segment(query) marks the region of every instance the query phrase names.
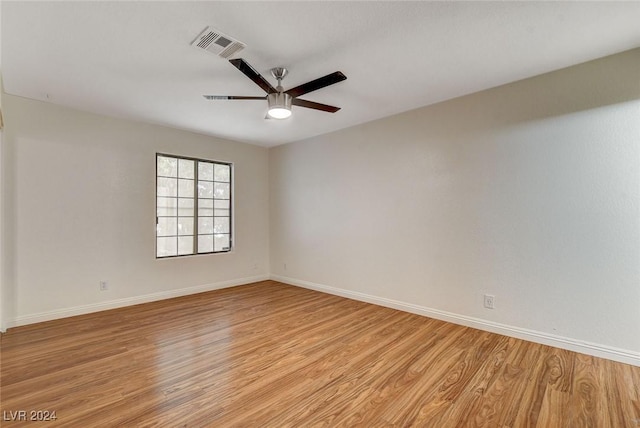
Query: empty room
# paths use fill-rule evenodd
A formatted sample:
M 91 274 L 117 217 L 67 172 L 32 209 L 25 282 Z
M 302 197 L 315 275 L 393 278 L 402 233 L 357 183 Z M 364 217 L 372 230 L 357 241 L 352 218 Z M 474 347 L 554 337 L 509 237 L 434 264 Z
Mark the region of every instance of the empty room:
M 38 1 L 0 2 L 0 426 L 83 427 L 640 427 L 640 2 L 220 1 Z

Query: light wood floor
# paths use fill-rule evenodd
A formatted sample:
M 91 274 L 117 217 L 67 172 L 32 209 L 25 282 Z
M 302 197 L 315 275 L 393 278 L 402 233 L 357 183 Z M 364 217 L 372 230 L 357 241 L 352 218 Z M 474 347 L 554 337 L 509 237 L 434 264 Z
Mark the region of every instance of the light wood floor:
M 265 282 L 13 329 L 1 337 L 1 405 L 4 420 L 20 410 L 56 411 L 56 423 L 2 421 L 1 426 L 129 427 L 144 426 L 175 427 L 349 427 L 408 426 L 431 427 L 640 427 L 640 368 L 488 333 L 406 313 L 273 282 Z

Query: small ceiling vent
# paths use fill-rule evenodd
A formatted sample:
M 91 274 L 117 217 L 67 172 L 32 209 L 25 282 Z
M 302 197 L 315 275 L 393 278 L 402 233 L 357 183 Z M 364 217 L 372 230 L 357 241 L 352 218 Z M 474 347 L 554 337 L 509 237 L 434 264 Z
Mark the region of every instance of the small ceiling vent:
M 200 48 L 227 59 L 247 46 L 243 43 L 234 39 L 211 27 L 207 27 L 192 43 L 192 46 Z

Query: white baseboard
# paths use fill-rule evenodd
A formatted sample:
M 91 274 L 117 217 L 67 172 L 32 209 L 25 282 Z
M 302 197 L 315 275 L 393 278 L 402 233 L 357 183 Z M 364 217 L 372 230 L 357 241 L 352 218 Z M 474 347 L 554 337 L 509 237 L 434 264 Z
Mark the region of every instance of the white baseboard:
M 520 339 L 594 356 L 633 365 L 640 366 L 640 353 L 582 341 L 538 331 L 530 330 L 448 312 L 408 303 L 343 289 L 278 275 L 271 275 L 271 279 L 280 282 L 378 305 L 424 316 L 465 326 Z
M 255 276 L 201 285 L 159 292 L 140 296 L 136 296 L 91 304 L 44 312 L 17 317 L 14 321 L 9 323 L 8 328 L 31 324 L 63 318 L 134 305 L 199 293 L 262 281 L 270 279 L 269 275 Z

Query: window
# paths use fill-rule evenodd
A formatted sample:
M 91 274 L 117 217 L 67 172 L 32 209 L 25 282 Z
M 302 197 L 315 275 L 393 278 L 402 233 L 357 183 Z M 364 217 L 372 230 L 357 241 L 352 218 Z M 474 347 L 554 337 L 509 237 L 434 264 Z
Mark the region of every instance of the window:
M 232 218 L 231 214 L 232 182 L 232 165 L 228 163 L 156 154 L 156 257 L 160 258 L 210 253 L 229 252 L 232 245 Z

